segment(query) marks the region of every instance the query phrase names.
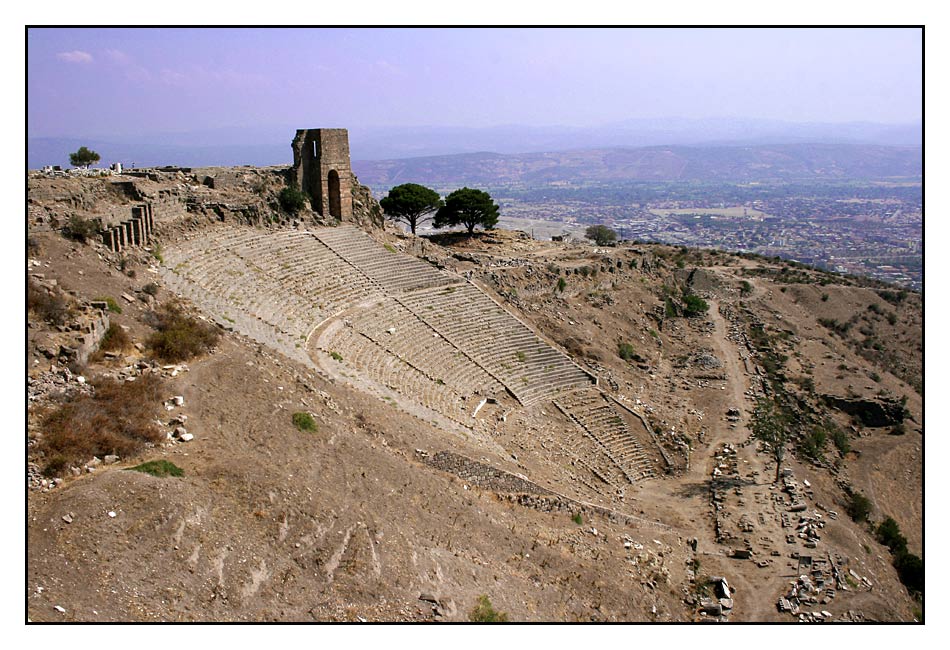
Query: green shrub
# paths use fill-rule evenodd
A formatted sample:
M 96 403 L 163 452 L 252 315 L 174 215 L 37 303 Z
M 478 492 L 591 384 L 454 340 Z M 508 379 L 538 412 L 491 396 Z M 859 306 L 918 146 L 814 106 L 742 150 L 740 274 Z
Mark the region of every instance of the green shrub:
M 583 523 L 583 519 L 581 513 L 579 513 L 579 512 L 572 516 L 572 520 L 575 524 L 580 525 L 584 524 Z
M 821 427 L 816 427 L 807 433 L 802 439 L 799 445 L 800 449 L 805 456 L 814 460 L 821 460 L 823 457 L 823 452 L 827 437 L 826 432 Z
M 152 247 L 151 255 L 160 263 L 164 263 L 163 250 L 161 244 L 157 243 Z
M 832 442 L 843 456 L 851 451 L 849 439 L 845 431 L 836 426 L 830 427 Z
M 308 197 L 301 191 L 294 187 L 285 187 L 280 192 L 278 198 L 279 203 L 282 209 L 288 213 L 295 214 L 306 206 Z
M 887 517 L 878 525 L 875 534 L 878 541 L 889 548 L 891 552 L 895 554 L 904 553 L 907 551 L 907 539 L 901 534 L 898 523 L 891 517 Z
M 743 280 L 740 285 L 740 293 L 743 295 L 747 295 L 753 293 L 753 287 L 751 283 L 746 280 Z
M 822 293 L 821 297 L 821 301 L 826 303 L 829 298 L 829 294 L 827 293 Z
M 668 318 L 672 318 L 678 315 L 678 310 L 675 303 L 671 297 L 666 297 L 665 302 L 665 316 Z
M 476 606 L 470 613 L 469 619 L 474 622 L 508 622 L 507 614 L 500 612 L 496 612 L 491 604 L 487 595 L 483 595 L 478 598 Z
M 150 336 L 147 342 L 152 351 L 158 358 L 170 362 L 184 361 L 209 351 L 217 342 L 220 333 L 214 326 L 186 315 L 178 303 L 169 303 L 158 311 L 151 313 L 149 317 L 157 331 Z
M 888 547 L 893 556 L 892 562 L 898 573 L 899 579 L 912 593 L 923 594 L 924 586 L 924 573 L 923 560 L 919 557 L 908 552 L 906 539 L 902 534 L 896 521 L 892 517 L 887 517 L 875 528 L 875 536 L 880 543 Z
M 526 356 L 524 352 L 520 350 L 516 352 L 516 357 L 518 361 L 522 363 L 526 361 Z
M 302 431 L 313 432 L 317 432 L 317 425 L 312 415 L 305 412 L 295 412 L 292 417 L 292 421 L 295 427 Z
M 566 282 L 564 278 L 559 276 L 556 287 L 558 292 L 562 292 L 565 290 L 566 286 Z
M 910 553 L 905 552 L 894 557 L 893 563 L 898 573 L 899 578 L 904 585 L 913 593 L 923 594 L 924 590 L 924 564 L 922 558 Z
M 634 348 L 632 344 L 628 343 L 621 342 L 618 346 L 618 356 L 622 359 L 626 361 L 632 360 L 636 353 Z
M 66 238 L 84 243 L 96 237 L 101 230 L 101 220 L 97 218 L 93 219 L 84 219 L 76 215 L 72 215 L 68 221 L 62 232 Z
M 859 492 L 855 491 L 851 493 L 849 501 L 846 507 L 849 515 L 855 522 L 867 521 L 868 517 L 872 509 L 872 505 L 869 499 Z
M 149 461 L 127 469 L 130 471 L 139 471 L 153 476 L 162 478 L 167 477 L 183 477 L 184 471 L 173 463 L 166 460 L 156 460 L 154 461 Z
M 107 303 L 107 307 L 108 311 L 113 313 L 120 314 L 122 313 L 122 309 L 115 299 L 110 297 L 100 297 L 93 300 Z
M 697 295 L 693 294 L 688 294 L 684 296 L 684 302 L 685 306 L 684 313 L 685 317 L 691 317 L 705 314 L 708 310 L 708 303 Z
M 332 351 L 328 354 L 336 361 L 340 362 L 344 359 L 343 358 L 341 354 L 335 351 Z

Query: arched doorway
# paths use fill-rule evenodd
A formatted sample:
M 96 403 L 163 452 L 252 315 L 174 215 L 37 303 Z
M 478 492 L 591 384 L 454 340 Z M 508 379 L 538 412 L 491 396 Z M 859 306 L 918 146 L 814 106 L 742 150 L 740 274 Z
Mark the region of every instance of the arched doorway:
M 328 174 L 328 191 L 329 211 L 331 216 L 338 218 L 342 217 L 341 208 L 340 183 L 339 173 L 335 170 L 330 170 Z

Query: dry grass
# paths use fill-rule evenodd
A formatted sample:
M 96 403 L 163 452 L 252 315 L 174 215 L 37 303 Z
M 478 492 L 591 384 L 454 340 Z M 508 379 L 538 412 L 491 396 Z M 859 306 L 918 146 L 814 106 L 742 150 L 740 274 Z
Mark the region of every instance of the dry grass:
M 131 339 L 124 329 L 116 324 L 112 323 L 109 327 L 100 344 L 100 350 L 105 351 L 121 351 L 130 347 L 132 343 Z
M 174 302 L 166 305 L 150 316 L 157 331 L 149 337 L 148 344 L 154 354 L 159 358 L 168 362 L 184 361 L 209 351 L 217 342 L 220 333 L 213 325 L 194 319 L 186 314 L 180 304 Z
M 105 455 L 115 454 L 125 459 L 141 452 L 147 442 L 158 443 L 166 437 L 155 422 L 164 396 L 162 379 L 147 374 L 133 382 L 118 382 L 111 380 L 94 381 L 95 395 L 82 395 L 65 403 L 44 418 L 41 448 L 47 458 L 44 472 L 49 476 L 59 475 L 71 464 L 78 465 L 96 456 L 101 458 Z

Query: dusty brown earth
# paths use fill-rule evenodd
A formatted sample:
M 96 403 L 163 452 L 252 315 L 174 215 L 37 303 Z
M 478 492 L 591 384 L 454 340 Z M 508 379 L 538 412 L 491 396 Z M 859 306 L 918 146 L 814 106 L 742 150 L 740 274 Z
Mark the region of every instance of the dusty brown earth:
M 921 369 L 920 298 L 912 294 L 897 310 L 869 288 L 839 278 L 828 284 L 786 283 L 754 271 L 781 266 L 775 262 L 651 245 L 596 249 L 589 245 L 540 243 L 503 230 L 435 244 L 375 230 L 379 239 L 465 275 L 599 378 L 604 391 L 629 407 L 628 424 L 657 460 L 658 476 L 629 486 L 621 497 L 582 472 L 549 444 L 567 425 L 550 406 L 489 410 L 484 427 L 468 430 L 441 426 L 409 397 L 373 387 L 356 369 L 324 359 L 315 366 L 295 362 L 237 332 L 225 332 L 214 350 L 167 379 L 167 396 L 181 395 L 184 405 L 156 413 L 163 420 L 185 413 L 192 442 L 163 444 L 78 476 L 66 474 L 59 488 L 27 490 L 27 616 L 34 621 L 465 621 L 482 594 L 512 621 L 699 621 L 704 579 L 724 575 L 734 593 L 729 621 L 794 621 L 775 606 L 799 575 L 798 554 L 825 558 L 858 576 L 830 600 L 802 609 L 830 611 L 832 620 L 912 621 L 920 607 L 901 585 L 886 550 L 867 527 L 847 517 L 845 483 L 869 497 L 874 521 L 894 516 L 914 553 L 922 555 L 922 397 L 904 380 Z M 750 436 L 751 410 L 764 382 L 761 361 L 745 345 L 751 322 L 763 323 L 785 359 L 786 386 L 814 409 L 825 409 L 795 380 L 810 376 L 815 394 L 908 396 L 904 435 L 866 426 L 837 410 L 821 410 L 847 431 L 852 451 L 843 456 L 827 443 L 823 462 L 811 462 L 794 448 L 785 461 L 799 485 L 808 480 L 805 515 L 820 514 L 824 525 L 817 548 L 807 549 L 781 521 L 790 499 L 774 481 L 775 465 Z M 84 299 L 129 294 L 158 279 L 156 258 L 141 250 L 121 260 L 98 245 L 72 243 L 44 225 L 32 228 L 31 269 Z M 443 450 L 521 477 L 570 500 L 565 510 L 521 505 L 511 494 L 477 484 L 427 462 Z M 705 317 L 665 316 L 662 288 L 689 284 L 709 302 Z M 111 317 L 140 344 L 151 331 L 143 316 L 154 306 L 137 298 Z M 895 375 L 860 346 L 862 325 L 905 363 Z M 124 469 L 152 459 L 168 459 L 185 471 L 181 478 L 159 478 Z M 844 338 L 817 321 L 867 313 L 872 302 L 886 311 L 861 319 Z M 93 362 L 82 372 L 90 377 L 150 356 L 146 349 L 128 351 L 125 358 Z M 204 223 L 160 223 L 159 239 L 166 248 Z M 34 377 L 56 365 L 27 344 L 27 366 Z M 30 437 L 42 436 L 38 417 L 53 404 L 35 403 L 27 410 Z M 51 215 L 68 210 L 54 196 L 82 189 L 59 187 L 43 195 Z M 314 414 L 317 432 L 298 431 L 290 417 L 300 411 Z M 632 343 L 639 361 L 622 360 L 616 352 L 620 342 Z M 730 482 L 716 502 L 711 491 L 719 475 Z M 720 366 L 705 368 L 695 361 L 700 350 Z M 751 550 L 751 560 L 729 557 L 739 548 Z M 665 473 L 660 448 L 673 460 Z M 163 287 L 158 304 L 173 297 Z M 95 213 L 94 197 L 82 209 Z

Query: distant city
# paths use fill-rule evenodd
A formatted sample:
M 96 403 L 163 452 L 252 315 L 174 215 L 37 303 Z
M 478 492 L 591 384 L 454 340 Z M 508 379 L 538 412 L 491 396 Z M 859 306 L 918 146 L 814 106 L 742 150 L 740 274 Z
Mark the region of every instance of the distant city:
M 562 234 L 580 238 L 588 225 L 604 224 L 616 230 L 621 239 L 753 253 L 797 261 L 841 273 L 864 276 L 920 291 L 923 286 L 922 249 L 922 198 L 920 182 L 841 182 L 825 184 L 753 183 L 738 185 L 711 183 L 655 183 L 530 187 L 514 185 L 488 188 L 501 207 L 500 227 L 524 230 L 539 240 Z M 386 190 L 373 188 L 378 197 Z

